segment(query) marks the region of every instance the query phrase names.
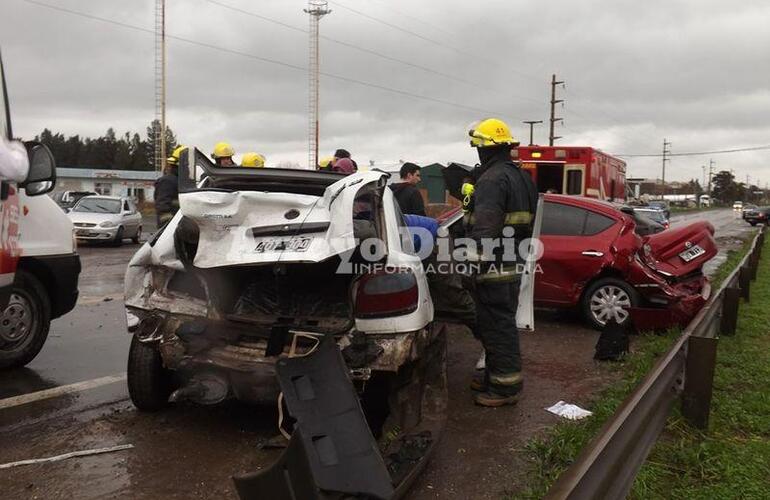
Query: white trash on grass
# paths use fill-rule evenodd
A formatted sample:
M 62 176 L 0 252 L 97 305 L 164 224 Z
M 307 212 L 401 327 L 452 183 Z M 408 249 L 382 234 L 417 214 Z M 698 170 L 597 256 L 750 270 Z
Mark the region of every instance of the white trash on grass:
M 558 416 L 572 420 L 578 420 L 592 415 L 592 412 L 581 408 L 576 405 L 567 403 L 561 400 L 552 406 L 544 409 Z

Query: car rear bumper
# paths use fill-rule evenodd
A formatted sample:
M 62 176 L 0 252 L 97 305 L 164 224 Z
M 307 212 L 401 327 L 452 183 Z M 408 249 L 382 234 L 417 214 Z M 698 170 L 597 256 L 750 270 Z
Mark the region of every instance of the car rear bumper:
M 166 368 L 176 371 L 181 379 L 188 383 L 197 379 L 202 375 L 216 377 L 227 390 L 227 395 L 246 402 L 261 403 L 273 401 L 278 394 L 275 366 L 277 360 L 290 355 L 306 355 L 314 350 L 312 341 L 298 337 L 299 342 L 292 348 L 292 330 L 282 332 L 278 329 L 258 334 L 253 326 L 229 321 L 218 321 L 146 310 L 128 306 L 129 332 L 137 336 L 141 342 L 156 343 Z M 438 328 L 434 322 L 422 329 L 389 335 L 365 334 L 355 331 L 337 336 L 337 341 L 350 370 L 350 378 L 354 380 L 368 380 L 374 371 L 395 373 L 404 365 L 419 358 L 438 335 Z
M 645 307 L 630 308 L 631 318 L 635 328 L 639 331 L 661 330 L 678 326 L 685 327 L 706 303 L 711 295 L 711 286 L 707 277 L 699 275 L 686 280 L 674 283 L 669 283 L 656 277 L 656 283 L 641 283 L 634 285 L 645 300 Z

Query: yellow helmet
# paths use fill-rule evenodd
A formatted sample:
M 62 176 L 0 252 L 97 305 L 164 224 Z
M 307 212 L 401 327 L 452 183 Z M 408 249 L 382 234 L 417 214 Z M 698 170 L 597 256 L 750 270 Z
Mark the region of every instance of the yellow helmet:
M 265 159 L 261 154 L 254 152 L 250 152 L 243 154 L 241 167 L 249 167 L 260 168 L 264 167 Z
M 472 147 L 486 147 L 502 145 L 518 145 L 518 141 L 513 138 L 507 124 L 501 120 L 494 118 L 488 118 L 472 125 L 469 134 L 471 138 L 470 143 Z
M 329 168 L 334 159 L 333 157 L 324 157 L 319 161 L 319 165 L 320 169 L 325 169 Z
M 176 148 L 175 148 L 170 157 L 167 158 L 167 164 L 174 165 L 178 165 L 179 160 L 182 152 L 186 149 L 187 149 L 185 145 L 180 145 Z
M 211 157 L 215 159 L 220 158 L 225 158 L 234 156 L 235 152 L 230 144 L 225 142 L 218 142 L 215 146 Z

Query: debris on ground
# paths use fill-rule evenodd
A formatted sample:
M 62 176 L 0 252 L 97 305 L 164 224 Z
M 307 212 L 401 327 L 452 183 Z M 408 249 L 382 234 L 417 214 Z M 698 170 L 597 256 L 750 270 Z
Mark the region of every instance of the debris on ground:
M 578 420 L 592 415 L 592 412 L 581 408 L 576 405 L 567 403 L 561 400 L 552 406 L 544 409 L 558 416 L 572 420 Z
M 125 444 L 111 447 L 85 450 L 77 451 L 51 457 L 24 460 L 2 464 L 0 464 L 0 469 L 6 469 L 26 465 L 60 461 L 76 457 L 89 456 L 120 451 L 133 448 L 134 444 Z

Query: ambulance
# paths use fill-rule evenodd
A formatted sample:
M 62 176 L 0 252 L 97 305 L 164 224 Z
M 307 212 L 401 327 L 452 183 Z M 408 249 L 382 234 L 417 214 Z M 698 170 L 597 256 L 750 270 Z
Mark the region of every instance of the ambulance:
M 34 142 L 24 143 L 23 148 L 13 138 L 10 109 L 2 58 L 0 54 L 0 156 L 0 369 L 18 368 L 28 363 L 40 352 L 47 338 L 51 320 L 61 316 L 73 309 L 78 298 L 78 279 L 81 267 L 74 240 L 71 221 L 59 206 L 46 194 L 54 188 L 56 179 L 55 160 L 46 145 Z M 22 161 L 25 152 L 29 161 Z

